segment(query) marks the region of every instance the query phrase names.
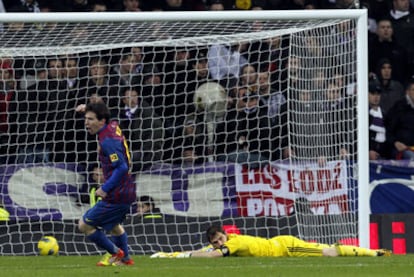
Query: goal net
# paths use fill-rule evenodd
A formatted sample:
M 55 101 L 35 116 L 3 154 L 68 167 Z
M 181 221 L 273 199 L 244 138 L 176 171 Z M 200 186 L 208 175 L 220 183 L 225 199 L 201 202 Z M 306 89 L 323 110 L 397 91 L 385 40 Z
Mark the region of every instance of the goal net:
M 366 96 L 365 92 L 366 54 L 366 12 L 361 10 L 309 12 L 270 11 L 260 12 L 163 13 L 51 14 L 1 14 L 0 52 L 2 96 L 0 100 L 1 131 L 0 204 L 5 216 L 0 219 L 0 254 L 36 255 L 36 243 L 44 235 L 56 236 L 63 255 L 102 253 L 77 230 L 77 221 L 93 202 L 93 191 L 104 181 L 100 175 L 96 138 L 85 131 L 81 106 L 91 102 L 103 101 L 108 105 L 113 119 L 118 121 L 129 144 L 132 160 L 132 172 L 137 184 L 137 199 L 124 223 L 128 234 L 132 254 L 148 254 L 161 250 L 165 251 L 196 249 L 206 245 L 205 230 L 212 224 L 224 225 L 233 231 L 265 237 L 290 234 L 308 241 L 358 243 L 368 247 L 367 171 L 366 144 Z M 154 209 L 140 214 L 148 201 Z

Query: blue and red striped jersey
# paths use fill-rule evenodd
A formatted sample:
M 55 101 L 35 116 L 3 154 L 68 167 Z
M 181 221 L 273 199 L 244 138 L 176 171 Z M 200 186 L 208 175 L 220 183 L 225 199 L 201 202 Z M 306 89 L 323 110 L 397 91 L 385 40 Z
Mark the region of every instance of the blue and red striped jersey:
M 131 163 L 131 159 L 128 145 L 117 122 L 113 121 L 100 129 L 98 133 L 99 145 L 99 156 L 105 181 L 101 188 L 108 194 L 104 201 L 111 203 L 117 203 L 130 204 L 136 200 L 136 185 L 129 171 Z

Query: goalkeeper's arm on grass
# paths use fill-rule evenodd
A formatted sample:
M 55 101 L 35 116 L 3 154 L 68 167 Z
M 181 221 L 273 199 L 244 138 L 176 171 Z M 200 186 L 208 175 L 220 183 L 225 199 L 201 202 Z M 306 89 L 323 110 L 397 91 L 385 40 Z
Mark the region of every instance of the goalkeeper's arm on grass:
M 201 257 L 223 257 L 223 254 L 221 250 L 215 249 L 210 245 L 208 246 L 201 248 L 203 249 L 193 251 L 175 252 L 158 252 L 152 255 L 151 254 L 151 258 L 180 258 Z

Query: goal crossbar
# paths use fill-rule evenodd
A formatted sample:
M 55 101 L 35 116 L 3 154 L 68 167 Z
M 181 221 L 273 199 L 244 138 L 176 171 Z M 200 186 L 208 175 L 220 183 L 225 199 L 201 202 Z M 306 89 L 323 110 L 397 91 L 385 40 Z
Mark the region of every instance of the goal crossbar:
M 271 11 L 256 11 L 252 12 L 240 11 L 197 12 L 198 13 L 180 12 L 158 12 L 144 13 L 122 12 L 90 13 L 81 13 L 81 12 L 67 13 L 5 13 L 1 15 L 1 20 L 6 23 L 11 22 L 46 23 L 59 22 L 146 22 L 169 21 L 180 21 L 184 19 L 187 21 L 214 21 L 233 20 L 245 20 L 249 21 L 260 20 L 283 20 L 302 19 L 306 20 L 315 19 L 320 19 L 324 20 L 333 19 L 356 19 L 366 17 L 366 10 L 328 10 L 306 11 L 301 10 L 295 11 L 279 11 L 275 10 Z

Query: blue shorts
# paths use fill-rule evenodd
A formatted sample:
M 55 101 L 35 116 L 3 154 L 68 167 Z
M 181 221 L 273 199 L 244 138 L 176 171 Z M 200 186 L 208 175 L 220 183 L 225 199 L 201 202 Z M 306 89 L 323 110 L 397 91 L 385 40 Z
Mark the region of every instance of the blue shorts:
M 124 219 L 126 215 L 130 210 L 130 204 L 114 204 L 108 203 L 104 201 L 99 201 L 83 215 L 83 221 L 87 224 L 96 227 L 100 227 L 108 231 L 112 230 L 116 225 L 121 224 Z

